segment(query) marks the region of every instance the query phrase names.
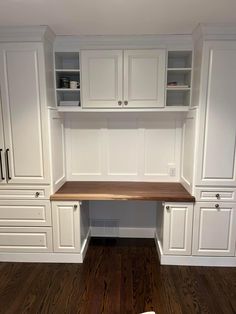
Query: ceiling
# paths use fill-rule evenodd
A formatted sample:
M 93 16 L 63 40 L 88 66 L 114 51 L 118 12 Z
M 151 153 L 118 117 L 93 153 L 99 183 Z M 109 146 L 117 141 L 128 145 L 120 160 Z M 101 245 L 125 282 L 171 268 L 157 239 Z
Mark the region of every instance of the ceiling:
M 149 34 L 190 34 L 198 23 L 236 23 L 236 0 L 0 0 L 0 25 L 49 25 L 57 35 L 105 35 L 109 34 L 123 35 L 134 34 L 132 35 Z

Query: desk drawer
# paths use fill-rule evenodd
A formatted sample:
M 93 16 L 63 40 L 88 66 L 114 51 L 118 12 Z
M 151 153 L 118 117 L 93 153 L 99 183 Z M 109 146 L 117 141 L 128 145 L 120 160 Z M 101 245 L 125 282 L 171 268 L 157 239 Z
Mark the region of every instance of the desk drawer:
M 51 226 L 51 210 L 50 201 L 31 201 L 23 200 L 25 201 L 17 200 L 0 200 L 0 226 Z
M 52 252 L 52 230 L 50 227 L 38 228 L 32 228 L 14 227 L 10 228 L 6 227 L 0 227 L 0 252 L 15 252 L 13 253 L 22 252 Z
M 203 188 L 197 188 L 196 191 L 195 196 L 197 201 L 230 201 L 235 202 L 236 200 L 236 189 L 220 188 L 207 188 L 201 189 Z
M 36 187 L 28 186 L 15 186 L 3 185 L 5 186 L 0 186 L 0 200 L 3 199 L 8 199 L 13 200 L 11 199 L 27 200 L 32 199 L 30 200 L 49 199 L 50 197 L 50 187 L 48 186 L 34 186 Z

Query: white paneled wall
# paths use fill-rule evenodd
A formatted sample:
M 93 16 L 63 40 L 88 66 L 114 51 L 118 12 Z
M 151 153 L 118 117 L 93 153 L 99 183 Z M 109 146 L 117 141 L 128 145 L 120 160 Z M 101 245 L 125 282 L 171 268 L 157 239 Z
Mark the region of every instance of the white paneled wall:
M 87 113 L 82 114 L 67 114 L 65 118 L 66 124 L 66 145 L 67 167 L 67 180 L 112 180 L 155 181 L 178 181 L 180 174 L 180 157 L 181 147 L 182 125 L 181 115 L 175 114 L 153 114 L 141 113 L 136 115 L 127 113 L 112 114 L 104 113 Z

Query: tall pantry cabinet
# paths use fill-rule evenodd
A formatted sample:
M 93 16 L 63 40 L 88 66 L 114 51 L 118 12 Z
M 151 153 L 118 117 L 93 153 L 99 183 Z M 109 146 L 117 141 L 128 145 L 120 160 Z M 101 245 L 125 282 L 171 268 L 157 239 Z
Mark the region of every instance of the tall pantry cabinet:
M 194 161 L 192 169 L 193 174 L 192 190 L 189 186 L 189 190 L 196 198 L 196 203 L 194 207 L 193 230 L 192 255 L 199 256 L 212 256 L 217 257 L 227 256 L 231 257 L 235 256 L 236 234 L 236 124 L 236 90 L 235 86 L 236 70 L 236 31 L 229 33 L 227 28 L 219 30 L 213 27 L 207 28 L 203 26 L 198 28 L 194 34 L 195 44 L 195 60 L 198 65 L 194 72 L 194 88 L 192 108 L 193 113 L 198 106 L 198 117 L 196 121 L 196 131 L 195 136 L 196 140 Z M 190 120 L 186 119 L 186 125 Z
M 0 35 L 0 154 L 0 251 L 17 253 L 26 252 L 52 252 L 52 225 L 50 201 L 49 199 L 55 179 L 51 163 L 52 158 L 50 146 L 56 141 L 51 135 L 58 134 L 54 129 L 57 124 L 50 118 L 55 116 L 51 112 L 55 106 L 53 76 L 53 51 L 52 46 L 54 35 L 47 27 L 40 27 L 26 28 L 17 29 L 1 28 Z

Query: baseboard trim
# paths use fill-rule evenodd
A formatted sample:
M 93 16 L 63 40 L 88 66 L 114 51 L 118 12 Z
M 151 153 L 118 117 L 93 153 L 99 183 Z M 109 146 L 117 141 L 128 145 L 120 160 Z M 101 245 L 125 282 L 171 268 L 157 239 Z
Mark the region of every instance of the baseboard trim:
M 155 232 L 155 239 L 157 251 L 161 265 L 168 265 L 189 266 L 199 266 L 230 267 L 236 267 L 236 257 L 216 257 L 194 256 L 178 256 L 164 255 L 163 252 L 160 240 L 159 241 L 158 236 Z
M 91 236 L 98 237 L 111 237 L 130 238 L 154 238 L 156 228 L 127 228 L 125 227 L 113 228 L 93 227 L 92 225 L 91 230 Z
M 83 263 L 83 261 L 87 251 L 90 239 L 90 230 L 89 230 L 85 239 L 82 245 L 80 253 L 0 253 L 0 262 L 26 262 L 47 263 Z

